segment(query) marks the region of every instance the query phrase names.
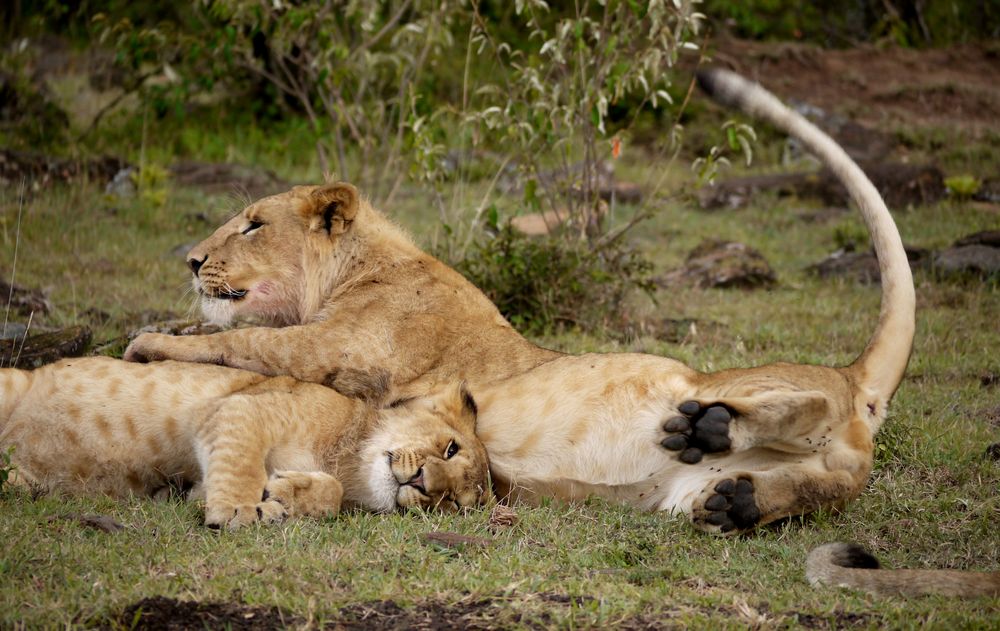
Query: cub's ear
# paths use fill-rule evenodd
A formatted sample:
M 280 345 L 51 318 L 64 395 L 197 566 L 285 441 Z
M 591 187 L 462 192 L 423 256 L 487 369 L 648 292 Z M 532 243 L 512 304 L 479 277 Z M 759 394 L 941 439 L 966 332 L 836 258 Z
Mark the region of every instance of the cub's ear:
M 461 381 L 446 387 L 434 398 L 433 408 L 444 415 L 445 420 L 457 430 L 475 433 L 477 421 L 478 409 L 475 401 L 468 389 L 465 382 Z
M 309 195 L 303 213 L 309 221 L 310 230 L 317 231 L 321 230 L 327 232 L 330 236 L 346 233 L 358 212 L 359 204 L 359 195 L 357 190 L 353 185 L 341 182 L 316 187 Z

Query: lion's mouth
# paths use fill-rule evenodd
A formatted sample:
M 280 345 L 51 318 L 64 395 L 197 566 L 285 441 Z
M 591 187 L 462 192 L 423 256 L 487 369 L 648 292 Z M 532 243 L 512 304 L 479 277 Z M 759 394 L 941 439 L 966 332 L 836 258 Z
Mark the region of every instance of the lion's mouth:
M 229 288 L 226 289 L 204 290 L 202 291 L 206 296 L 217 299 L 237 301 L 247 296 L 248 290 L 244 290 Z

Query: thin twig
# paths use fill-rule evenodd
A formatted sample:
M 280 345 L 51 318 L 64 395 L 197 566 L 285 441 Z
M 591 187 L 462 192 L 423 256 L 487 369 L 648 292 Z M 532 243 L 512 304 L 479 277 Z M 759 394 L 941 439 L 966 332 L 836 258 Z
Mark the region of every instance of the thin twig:
M 32 323 L 34 311 L 33 309 L 30 313 L 22 339 L 21 344 L 16 357 L 9 366 L 12 368 L 16 367 L 21 355 L 28 336 L 30 331 L 30 327 Z
M 18 214 L 15 235 L 15 242 L 10 285 L 8 299 L 5 312 L 3 330 L 5 336 L 7 328 L 14 290 L 20 231 L 23 208 L 24 191 L 26 184 L 25 178 L 22 177 L 19 190 Z

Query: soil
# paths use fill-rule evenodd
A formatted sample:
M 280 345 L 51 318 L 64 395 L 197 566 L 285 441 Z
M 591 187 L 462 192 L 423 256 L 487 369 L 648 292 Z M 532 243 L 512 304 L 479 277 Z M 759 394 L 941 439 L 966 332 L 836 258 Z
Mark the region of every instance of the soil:
M 342 608 L 335 619 L 327 621 L 324 628 L 333 630 L 366 629 L 445 631 L 464 629 L 475 631 L 516 628 L 539 629 L 557 626 L 557 620 L 547 612 L 533 617 L 511 612 L 508 607 L 509 599 L 482 598 L 448 603 L 431 600 L 405 607 L 392 600 L 373 601 L 352 604 Z M 303 626 L 304 620 L 274 607 L 259 607 L 233 603 L 204 603 L 176 600 L 164 597 L 152 597 L 143 599 L 127 607 L 104 628 L 127 628 L 149 631 L 171 631 L 224 628 L 236 631 L 252 631 Z M 837 611 L 825 616 L 788 612 L 767 616 L 763 619 L 794 620 L 804 628 L 819 629 L 869 627 L 878 620 L 870 615 Z M 647 614 L 615 621 L 615 628 L 627 631 L 639 631 L 684 627 L 669 611 L 660 614 Z M 594 599 L 587 596 L 571 596 L 545 592 L 532 596 L 555 607 L 583 606 Z M 703 613 L 712 618 L 727 617 L 732 621 L 750 621 L 738 609 L 725 607 L 720 609 L 704 608 Z M 760 605 L 760 611 L 767 611 L 766 605 Z M 761 616 L 755 608 L 751 613 Z
M 921 50 L 865 45 L 843 50 L 827 50 L 804 44 L 759 42 L 718 37 L 709 46 L 716 64 L 728 66 L 757 80 L 761 80 L 781 98 L 805 100 L 816 107 L 849 115 L 854 122 L 877 128 L 888 123 L 956 128 L 975 133 L 995 130 L 1000 111 L 1000 44 L 989 42 L 938 49 Z

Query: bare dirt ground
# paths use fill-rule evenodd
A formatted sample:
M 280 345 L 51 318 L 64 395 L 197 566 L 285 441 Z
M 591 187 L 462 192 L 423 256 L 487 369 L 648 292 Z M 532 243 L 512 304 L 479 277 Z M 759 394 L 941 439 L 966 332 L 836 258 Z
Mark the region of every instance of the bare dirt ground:
M 716 40 L 709 45 L 715 61 L 763 82 L 781 97 L 807 100 L 812 105 L 851 116 L 857 123 L 872 126 L 895 123 L 923 126 L 947 126 L 975 133 L 996 129 L 1000 116 L 1000 43 L 991 42 L 928 50 L 919 50 L 867 45 L 844 50 L 827 50 L 799 43 L 769 43 L 725 38 Z

